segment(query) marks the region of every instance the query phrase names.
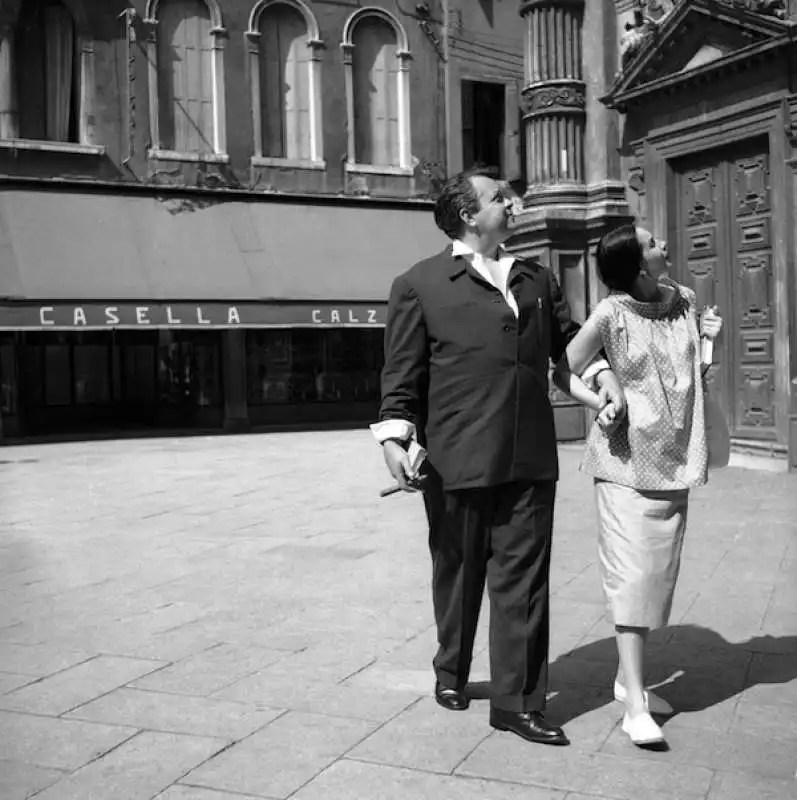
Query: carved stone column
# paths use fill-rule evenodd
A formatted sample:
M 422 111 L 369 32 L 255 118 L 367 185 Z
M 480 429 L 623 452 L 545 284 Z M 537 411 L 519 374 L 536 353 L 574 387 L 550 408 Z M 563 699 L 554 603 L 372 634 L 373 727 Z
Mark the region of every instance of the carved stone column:
M 584 0 L 526 0 L 520 12 L 525 24 L 525 58 L 526 84 L 522 92 L 521 106 L 523 111 L 526 148 L 526 176 L 528 187 L 525 205 L 547 205 L 553 200 L 552 195 L 572 193 L 573 188 L 584 186 L 584 162 L 585 86 L 583 78 L 581 49 Z

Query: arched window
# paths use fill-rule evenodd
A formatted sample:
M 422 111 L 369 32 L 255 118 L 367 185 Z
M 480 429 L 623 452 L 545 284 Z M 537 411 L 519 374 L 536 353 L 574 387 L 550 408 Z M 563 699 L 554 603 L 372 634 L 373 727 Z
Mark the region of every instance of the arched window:
M 250 56 L 255 164 L 288 163 L 296 166 L 323 167 L 321 148 L 320 51 L 323 46 L 319 38 L 317 23 L 309 8 L 299 0 L 260 0 L 253 9 L 247 34 L 250 44 Z
M 15 63 L 14 75 L 17 118 L 17 137 L 28 139 L 76 143 L 80 141 L 80 53 L 76 37 L 74 20 L 69 10 L 59 0 L 27 0 L 22 7 L 16 26 L 14 43 Z
M 215 2 L 200 0 L 148 0 L 148 20 L 153 23 L 149 40 L 150 66 L 150 116 L 154 156 L 160 158 L 191 159 L 217 161 L 227 161 L 224 118 L 223 36 L 220 12 Z
M 399 131 L 397 36 L 393 28 L 385 21 L 376 17 L 367 17 L 358 24 L 353 35 L 354 114 L 355 124 L 355 158 L 358 163 L 380 165 L 400 166 Z
M 405 170 L 410 168 L 409 82 L 408 64 L 410 57 L 405 33 L 399 22 L 382 9 L 364 8 L 352 15 L 346 25 L 343 44 L 347 86 L 347 99 L 349 122 L 349 166 L 370 166 L 375 171 Z

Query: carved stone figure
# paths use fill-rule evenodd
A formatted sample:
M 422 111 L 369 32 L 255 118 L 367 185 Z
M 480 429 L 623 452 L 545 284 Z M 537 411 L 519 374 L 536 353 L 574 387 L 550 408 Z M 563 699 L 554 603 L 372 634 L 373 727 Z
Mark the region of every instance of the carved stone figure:
M 633 59 L 654 36 L 658 28 L 658 23 L 644 12 L 640 6 L 634 9 L 634 20 L 625 24 L 626 33 L 622 36 L 620 43 L 621 51 L 621 71 L 624 71 Z

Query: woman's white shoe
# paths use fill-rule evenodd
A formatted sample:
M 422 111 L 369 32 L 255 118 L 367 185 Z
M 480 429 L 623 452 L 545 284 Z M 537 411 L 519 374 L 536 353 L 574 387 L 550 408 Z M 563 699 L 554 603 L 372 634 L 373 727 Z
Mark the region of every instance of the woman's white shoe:
M 623 718 L 622 729 L 631 739 L 635 745 L 650 745 L 664 742 L 663 732 L 648 713 L 643 712 L 632 718 L 626 713 Z
M 671 715 L 675 712 L 670 704 L 662 698 L 652 692 L 644 691 L 643 693 L 648 711 L 653 714 L 666 715 Z M 616 681 L 614 682 L 614 696 L 617 701 L 625 703 L 627 696 L 626 688 Z

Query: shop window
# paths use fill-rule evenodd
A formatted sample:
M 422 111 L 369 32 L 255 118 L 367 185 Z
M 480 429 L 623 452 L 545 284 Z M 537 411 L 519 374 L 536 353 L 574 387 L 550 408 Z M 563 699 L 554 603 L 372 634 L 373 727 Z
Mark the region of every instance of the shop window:
M 0 413 L 7 415 L 15 415 L 17 411 L 17 389 L 16 368 L 14 341 L 0 345 Z
M 50 406 L 66 406 L 72 403 L 72 390 L 71 349 L 68 344 L 45 345 L 44 352 L 45 386 L 45 405 Z
M 17 116 L 17 130 L 4 131 L 4 138 L 17 138 L 75 143 L 79 141 L 79 70 L 80 57 L 72 15 L 64 5 L 56 0 L 25 0 L 15 29 L 14 48 L 14 76 Z
M 247 398 L 250 405 L 319 403 L 328 402 L 350 403 L 378 401 L 380 390 L 380 373 L 383 361 L 382 330 L 336 329 L 317 330 L 307 329 L 296 329 L 292 331 L 247 331 Z
M 190 339 L 181 339 L 158 346 L 158 381 L 160 401 L 167 405 L 182 406 L 189 410 L 202 407 L 219 406 L 221 402 L 221 392 L 219 350 L 217 336 L 212 334 L 214 341 L 203 341 L 199 334 L 193 334 Z
M 143 403 L 148 404 L 154 402 L 156 396 L 155 373 L 155 347 L 151 345 L 130 345 L 120 349 L 122 356 L 122 396 L 127 403 Z
M 214 0 L 149 0 L 147 13 L 154 32 L 150 41 L 150 87 L 153 157 L 170 159 L 226 160 L 226 135 L 224 121 L 223 31 L 220 12 Z
M 104 404 L 110 402 L 109 348 L 105 345 L 84 345 L 75 347 L 74 352 L 74 388 L 75 402 L 79 404 Z
M 463 80 L 461 86 L 462 130 L 463 168 L 467 169 L 477 166 L 488 170 L 497 178 L 503 175 L 504 164 L 505 88 L 504 84 Z
M 349 111 L 349 167 L 366 166 L 373 171 L 411 168 L 409 73 L 409 54 L 405 32 L 398 21 L 382 9 L 366 8 L 354 13 L 345 26 L 343 43 Z

